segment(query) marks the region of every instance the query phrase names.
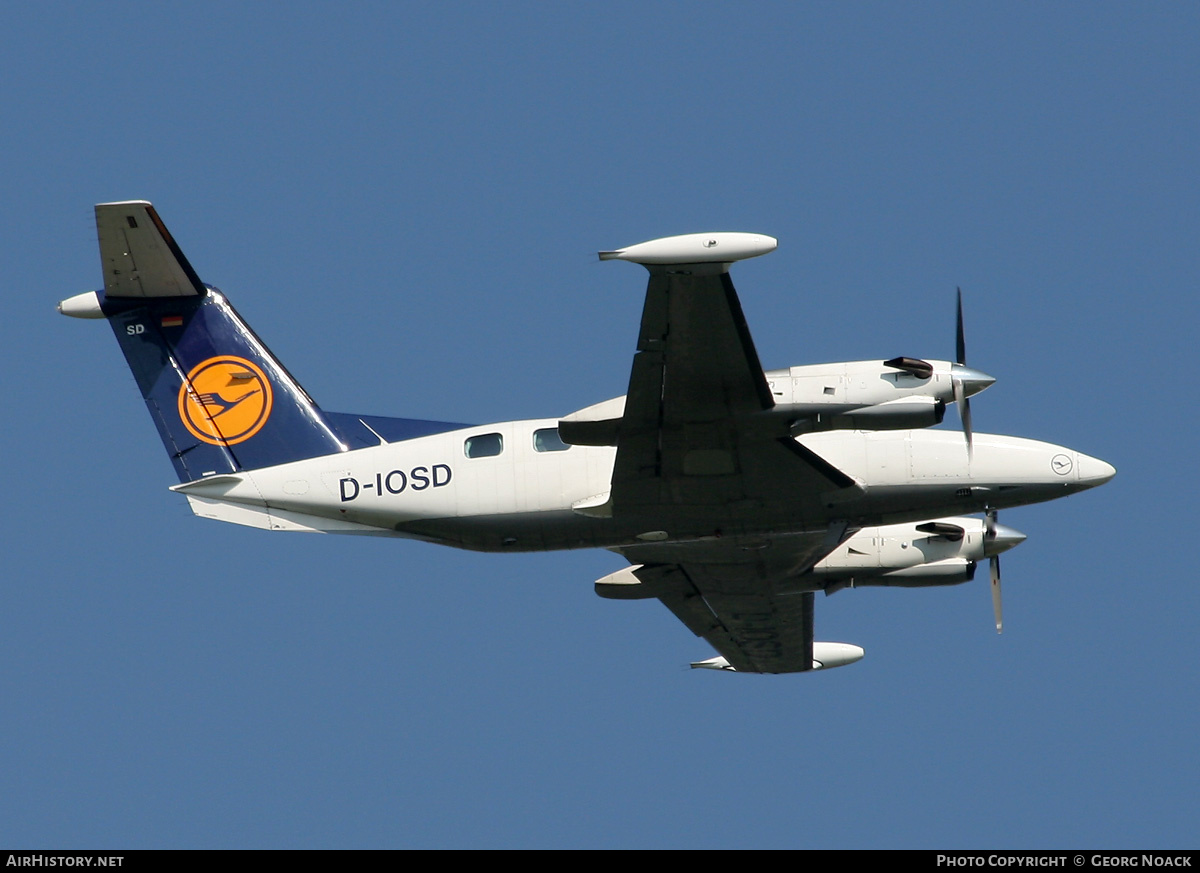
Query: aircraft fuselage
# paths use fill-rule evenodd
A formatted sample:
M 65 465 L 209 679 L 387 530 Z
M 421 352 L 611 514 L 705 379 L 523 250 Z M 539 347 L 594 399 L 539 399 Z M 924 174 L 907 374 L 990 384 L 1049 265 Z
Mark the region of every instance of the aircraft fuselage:
M 822 529 L 834 522 L 847 522 L 850 527 L 899 523 L 1048 501 L 1105 482 L 1113 470 L 1108 464 L 1062 446 L 1018 437 L 978 434 L 970 459 L 960 433 L 935 430 L 883 431 L 840 431 L 807 435 L 799 441 L 865 486 L 834 493 L 821 512 L 799 517 L 795 503 L 678 506 L 667 516 L 660 508 L 651 519 L 623 515 L 619 520 L 584 514 L 572 508 L 611 487 L 615 448 L 577 445 L 554 451 L 538 451 L 534 434 L 554 428 L 557 419 L 497 423 L 357 450 L 175 486 L 189 496 L 245 506 L 266 514 L 307 516 L 313 529 L 327 529 L 320 520 L 361 528 L 358 532 L 423 539 L 483 551 L 523 551 L 636 545 L 652 532 L 658 542 L 687 541 L 708 537 L 752 537 Z M 497 454 L 469 458 L 471 440 L 496 437 Z

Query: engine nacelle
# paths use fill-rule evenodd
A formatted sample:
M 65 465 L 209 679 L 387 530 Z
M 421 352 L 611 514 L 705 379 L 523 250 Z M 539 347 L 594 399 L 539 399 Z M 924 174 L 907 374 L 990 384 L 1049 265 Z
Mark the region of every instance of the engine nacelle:
M 862 528 L 814 566 L 811 573 L 832 579 L 872 576 L 900 573 L 919 573 L 932 564 L 944 567 L 946 561 L 953 559 L 977 560 L 984 557 L 985 522 L 978 518 L 964 516 L 941 519 L 934 522 L 910 523 Z M 934 575 L 940 575 L 942 571 L 934 571 Z
M 800 366 L 764 373 L 776 405 L 769 414 L 788 417 L 794 435 L 817 431 L 848 429 L 867 430 L 918 429 L 941 423 L 946 405 L 983 390 L 995 380 L 987 374 L 947 361 L 899 357 L 883 361 L 862 361 Z M 956 397 L 956 383 L 962 396 Z
M 798 366 L 764 373 L 777 404 L 781 406 L 794 405 L 801 406 L 866 407 L 909 396 L 927 396 L 953 401 L 952 370 L 954 365 L 948 361 L 920 361 L 928 369 L 912 367 L 903 368 L 895 364 L 895 359 L 891 364 L 878 360 L 843 362 Z
M 977 562 L 1016 546 L 1025 539 L 1025 535 L 1009 527 L 997 524 L 989 536 L 986 520 L 972 517 L 952 517 L 916 523 L 898 524 L 861 529 L 813 567 L 811 573 L 829 594 L 847 587 L 879 586 L 898 587 L 919 587 L 953 585 L 972 580 Z

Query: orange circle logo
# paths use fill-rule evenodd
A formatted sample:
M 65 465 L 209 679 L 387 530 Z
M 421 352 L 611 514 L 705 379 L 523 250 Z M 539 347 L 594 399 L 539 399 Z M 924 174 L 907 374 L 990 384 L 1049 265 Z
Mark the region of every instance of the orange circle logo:
M 269 418 L 272 406 L 272 393 L 270 384 L 262 370 L 247 359 L 226 355 L 208 359 L 191 369 L 179 391 L 178 404 L 180 418 L 190 432 L 199 439 L 212 445 L 233 445 L 249 439 L 259 431 Z

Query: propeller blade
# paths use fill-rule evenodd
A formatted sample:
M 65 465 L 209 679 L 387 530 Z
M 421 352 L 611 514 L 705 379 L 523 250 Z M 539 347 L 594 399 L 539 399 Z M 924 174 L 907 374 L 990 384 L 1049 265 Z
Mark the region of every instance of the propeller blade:
M 970 462 L 973 458 L 973 434 L 969 399 L 964 398 L 958 406 L 962 423 L 966 443 L 968 458 Z
M 973 457 L 972 427 L 969 401 L 962 375 L 956 370 L 952 376 L 952 386 L 954 399 L 958 408 L 965 438 L 969 463 Z M 961 287 L 957 288 L 956 327 L 956 359 L 959 366 L 966 368 L 965 336 Z M 970 370 L 972 376 L 987 374 L 976 374 Z
M 992 599 L 997 633 L 1002 633 L 1003 624 L 1002 613 L 1001 585 L 999 555 L 990 558 L 990 575 Z
M 999 554 L 993 554 L 990 558 L 990 583 L 997 634 L 1002 633 L 1003 620 L 1002 615 L 1001 582 L 1000 573 Z M 997 538 L 998 512 L 990 508 L 985 514 L 985 543 L 993 543 Z
M 962 295 L 961 288 L 957 288 L 956 347 L 956 359 L 957 363 L 965 365 L 966 363 L 964 323 L 963 318 Z
M 965 438 L 969 462 L 972 458 L 973 452 L 972 429 L 969 399 L 965 392 L 963 381 L 955 375 L 952 379 L 953 398 L 958 410 Z

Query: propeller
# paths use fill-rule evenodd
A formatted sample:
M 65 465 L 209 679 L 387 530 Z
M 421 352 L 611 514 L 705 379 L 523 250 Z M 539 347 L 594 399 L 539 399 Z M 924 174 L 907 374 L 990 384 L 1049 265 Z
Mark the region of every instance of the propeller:
M 993 509 L 988 509 L 986 513 L 983 554 L 989 558 L 990 584 L 997 633 L 1002 633 L 1003 626 L 1001 590 L 1001 579 L 999 555 L 1024 541 L 1027 537 L 1019 531 L 998 523 L 998 513 Z
M 969 398 L 993 384 L 995 379 L 989 375 L 966 366 L 965 336 L 961 288 L 957 288 L 956 326 L 956 362 L 952 368 L 952 382 L 953 398 L 958 408 L 964 433 L 969 461 L 973 454 L 973 433 Z

